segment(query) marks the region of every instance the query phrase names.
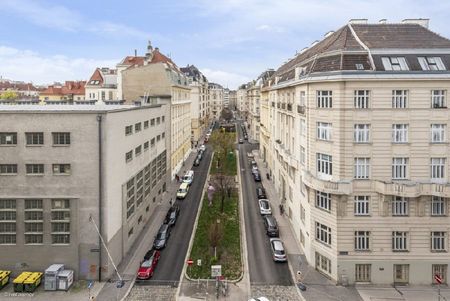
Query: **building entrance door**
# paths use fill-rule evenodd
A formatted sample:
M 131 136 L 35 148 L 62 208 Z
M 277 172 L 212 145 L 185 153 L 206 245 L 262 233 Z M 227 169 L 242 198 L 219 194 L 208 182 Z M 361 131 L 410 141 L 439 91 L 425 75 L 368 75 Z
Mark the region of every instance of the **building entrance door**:
M 409 265 L 407 264 L 395 264 L 394 267 L 394 283 L 397 284 L 404 285 L 409 283 Z

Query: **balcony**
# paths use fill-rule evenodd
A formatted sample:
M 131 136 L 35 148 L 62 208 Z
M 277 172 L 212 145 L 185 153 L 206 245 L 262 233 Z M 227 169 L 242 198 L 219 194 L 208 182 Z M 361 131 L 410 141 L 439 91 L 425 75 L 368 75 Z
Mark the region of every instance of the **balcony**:
M 321 191 L 327 193 L 342 195 L 350 195 L 352 192 L 352 182 L 337 182 L 321 180 L 313 175 L 308 171 L 302 171 L 303 182 L 309 187 L 313 188 L 315 190 Z
M 303 105 L 298 105 L 297 108 L 297 112 L 300 114 L 304 115 L 305 113 L 305 106 Z
M 410 197 L 429 196 L 450 197 L 450 184 L 423 183 L 416 183 L 412 182 L 404 183 L 388 183 L 380 181 L 373 181 L 373 189 L 377 192 L 381 194 L 388 195 L 393 195 L 397 196 Z

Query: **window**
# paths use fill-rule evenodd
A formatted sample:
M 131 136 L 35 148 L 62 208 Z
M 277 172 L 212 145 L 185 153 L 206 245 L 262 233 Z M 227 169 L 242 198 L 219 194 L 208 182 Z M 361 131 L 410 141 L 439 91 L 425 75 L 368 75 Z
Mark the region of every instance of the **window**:
M 303 164 L 304 165 L 306 161 L 306 152 L 304 147 L 302 146 L 300 146 L 300 160 L 301 164 Z
M 162 116 L 161 119 L 162 123 L 166 122 L 165 121 L 165 116 Z
M 6 199 L 0 199 L 0 244 L 16 244 L 16 200 Z
M 446 211 L 447 213 L 446 199 L 442 197 L 434 196 L 432 196 L 431 203 L 431 216 L 445 216 L 447 215 Z
M 408 240 L 408 232 L 405 232 L 396 231 L 392 232 L 392 250 L 395 251 L 408 251 L 408 244 L 407 246 Z
M 434 143 L 442 143 L 446 141 L 446 134 L 445 136 L 446 129 L 446 125 L 444 124 L 431 124 L 431 142 Z
M 431 158 L 431 179 L 445 179 L 445 173 L 446 163 L 445 165 L 446 159 L 444 158 Z
M 0 175 L 6 175 L 17 174 L 17 164 L 0 164 Z
M 355 124 L 354 127 L 354 142 L 357 143 L 368 143 L 370 140 L 370 124 Z
M 43 175 L 44 173 L 44 164 L 26 164 L 26 173 L 29 175 L 35 174 L 39 175 Z
M 370 282 L 371 280 L 371 264 L 355 264 L 355 281 L 358 282 Z
M 159 125 L 161 121 L 161 119 L 162 118 L 158 117 L 156 119 L 156 124 Z
M 317 139 L 322 140 L 327 140 L 327 141 L 331 140 L 331 134 L 332 124 L 330 123 L 318 122 L 317 125 Z
M 354 246 L 356 251 L 366 251 L 370 250 L 370 232 L 368 231 L 355 231 L 354 236 L 355 234 L 354 242 Z
M 157 135 L 156 139 L 158 143 L 161 139 L 161 135 Z
M 71 143 L 70 136 L 70 132 L 54 132 L 53 134 L 52 132 L 53 141 L 53 145 L 70 145 Z
M 128 232 L 128 237 L 132 236 L 134 232 L 134 227 L 132 227 Z
M 332 91 L 316 91 L 317 103 L 317 107 L 320 108 L 332 108 Z
M 43 199 L 29 199 L 25 201 L 25 208 L 24 213 L 25 213 L 24 217 L 25 229 L 24 236 L 25 234 L 25 244 L 43 244 Z
M 395 216 L 408 216 L 409 214 L 409 199 L 405 197 L 395 196 L 394 196 L 392 200 L 392 215 Z
M 320 272 L 322 272 L 327 274 L 331 274 L 332 269 L 331 268 L 331 260 L 317 252 L 315 253 L 316 267 Z
M 133 126 L 131 125 L 127 126 L 125 128 L 125 135 L 131 135 L 133 132 Z
M 135 148 L 135 156 L 139 156 L 142 152 L 142 146 L 141 145 Z
M 135 126 L 135 131 L 136 133 L 140 131 L 141 131 L 141 123 L 139 122 L 140 123 L 136 123 Z
M 328 245 L 331 245 L 331 228 L 327 226 L 320 223 L 316 222 L 316 240 L 317 240 Z
M 144 151 L 148 150 L 149 148 L 149 141 L 146 141 L 144 144 Z
M 406 60 L 404 57 L 382 57 L 382 61 L 385 71 L 402 71 L 409 70 Z
M 331 176 L 332 174 L 332 156 L 324 154 L 318 153 L 317 154 L 317 170 L 318 174 L 326 175 Z
M 153 126 L 155 125 L 155 120 L 153 117 L 150 121 L 150 125 Z
M 393 158 L 392 169 L 392 179 L 407 179 L 408 177 L 408 167 L 409 159 L 407 158 L 403 158 L 399 157 L 401 158 Z
M 144 129 L 147 129 L 149 126 L 149 121 L 147 120 L 145 121 L 144 122 Z
M 16 145 L 17 143 L 17 133 L 9 132 L 1 132 L 0 135 L 0 145 Z
M 354 175 L 355 179 L 369 179 L 370 175 L 370 158 L 355 158 L 354 169 Z
M 331 194 L 318 191 L 316 191 L 316 207 L 322 209 L 329 211 L 331 211 Z
M 67 199 L 52 199 L 51 220 L 51 232 L 52 244 L 70 244 L 70 223 L 71 219 L 70 206 L 70 201 Z
M 130 151 L 126 153 L 125 156 L 126 162 L 130 162 L 132 160 L 133 156 L 133 151 Z
M 446 91 L 444 90 L 432 90 L 432 103 L 431 107 L 434 108 L 445 108 L 447 107 L 446 102 Z
M 433 231 L 435 232 L 431 232 L 431 251 L 441 252 L 445 252 L 447 248 L 446 247 L 446 232 L 438 231 Z
M 127 182 L 126 186 L 127 194 L 127 219 L 131 217 L 134 212 L 135 208 L 135 191 L 134 178 L 132 178 Z
M 369 215 L 370 210 L 369 209 L 369 204 L 370 196 L 355 196 L 354 199 L 354 215 L 357 216 L 365 216 Z
M 306 120 L 301 118 L 300 121 L 300 130 L 301 136 L 307 137 L 306 136 L 307 129 L 306 126 Z
M 53 174 L 62 174 L 69 175 L 71 172 L 71 165 L 69 164 L 53 164 Z
M 424 70 L 429 71 L 429 70 L 434 71 L 442 71 L 446 70 L 446 69 L 440 57 L 418 57 L 418 60 L 420 65 L 423 71 Z
M 155 138 L 152 138 L 151 141 L 151 147 L 154 147 L 155 145 Z
M 164 139 L 165 137 L 165 133 L 164 131 L 161 135 L 161 138 Z
M 365 109 L 369 108 L 369 99 L 370 91 L 368 90 L 355 90 L 354 93 L 354 107 L 358 109 Z
M 408 141 L 408 131 L 409 125 L 407 124 L 393 124 L 392 127 L 392 142 L 395 143 L 407 143 Z
M 306 106 L 306 91 L 300 91 L 300 106 Z
M 29 145 L 43 145 L 44 143 L 44 134 L 41 132 L 34 132 L 32 133 L 25 133 L 26 137 L 26 144 Z
M 393 90 L 392 93 L 392 108 L 407 108 L 408 96 L 408 91 L 406 90 Z
M 448 265 L 446 264 L 433 264 L 432 267 L 432 280 L 433 284 L 437 284 L 435 277 L 436 275 L 440 276 L 440 278 L 444 281 L 442 281 L 444 284 L 447 283 L 447 271 Z

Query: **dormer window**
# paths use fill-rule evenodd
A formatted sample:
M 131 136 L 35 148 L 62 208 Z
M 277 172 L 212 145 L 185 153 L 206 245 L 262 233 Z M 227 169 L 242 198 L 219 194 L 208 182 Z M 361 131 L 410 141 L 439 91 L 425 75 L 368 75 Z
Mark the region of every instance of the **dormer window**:
M 418 60 L 422 68 L 422 70 L 443 71 L 446 70 L 446 69 L 440 57 L 418 57 Z
M 406 60 L 404 57 L 382 57 L 382 62 L 385 70 L 388 71 L 400 71 L 409 70 Z

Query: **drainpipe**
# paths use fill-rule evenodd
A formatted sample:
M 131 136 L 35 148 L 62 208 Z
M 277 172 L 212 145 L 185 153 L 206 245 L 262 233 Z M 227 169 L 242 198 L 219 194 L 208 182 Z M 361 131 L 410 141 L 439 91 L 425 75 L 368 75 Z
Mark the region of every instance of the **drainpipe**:
M 102 243 L 101 239 L 102 231 L 102 223 L 103 225 L 102 216 L 102 193 L 103 195 L 102 186 L 102 115 L 97 115 L 98 129 L 98 172 L 99 180 L 98 178 L 99 183 L 98 194 L 98 207 L 99 215 L 98 219 L 99 237 L 99 250 L 98 263 L 99 261 L 98 268 L 99 266 L 98 273 L 98 277 L 100 283 L 102 279 L 102 274 L 101 270 L 102 266 Z

